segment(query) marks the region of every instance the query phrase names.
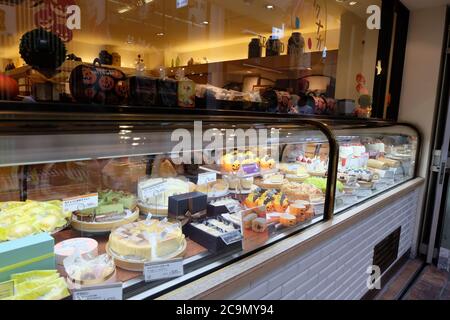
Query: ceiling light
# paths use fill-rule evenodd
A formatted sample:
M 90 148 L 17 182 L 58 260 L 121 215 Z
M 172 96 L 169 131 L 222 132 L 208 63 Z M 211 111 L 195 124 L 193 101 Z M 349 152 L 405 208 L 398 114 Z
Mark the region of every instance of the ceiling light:
M 353 6 L 355 5 L 359 2 L 355 1 L 352 1 L 348 3 L 350 4 L 348 5 Z
M 203 21 L 204 26 L 205 25 L 209 25 L 209 22 L 207 21 Z
M 266 9 L 270 10 L 274 9 L 274 5 L 268 4 L 270 5 L 266 5 Z
M 122 14 L 127 12 L 131 10 L 133 8 L 129 7 L 125 7 L 118 10 L 119 15 L 120 14 Z
M 166 35 L 162 32 L 155 34 L 158 36 L 162 36 Z

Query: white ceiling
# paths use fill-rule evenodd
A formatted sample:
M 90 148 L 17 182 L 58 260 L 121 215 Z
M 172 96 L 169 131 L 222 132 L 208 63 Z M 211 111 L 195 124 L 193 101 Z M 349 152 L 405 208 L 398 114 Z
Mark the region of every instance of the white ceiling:
M 421 9 L 423 8 L 439 6 L 441 5 L 450 4 L 450 0 L 400 0 L 411 10 Z

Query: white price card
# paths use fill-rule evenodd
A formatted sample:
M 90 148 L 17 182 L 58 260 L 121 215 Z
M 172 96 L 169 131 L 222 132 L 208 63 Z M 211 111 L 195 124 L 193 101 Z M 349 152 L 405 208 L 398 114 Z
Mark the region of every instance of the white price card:
M 200 185 L 206 185 L 210 183 L 218 181 L 217 180 L 217 173 L 213 172 L 207 172 L 198 175 L 198 180 L 197 184 Z
M 15 284 L 13 280 L 1 283 L 0 284 L 0 300 L 14 296 L 15 292 Z
M 72 212 L 77 211 L 94 208 L 98 207 L 98 193 L 93 193 L 91 194 L 90 194 L 74 197 L 63 199 L 63 211 L 66 212 Z
M 72 295 L 73 300 L 90 300 L 95 301 L 118 300 L 123 300 L 123 290 L 122 283 L 115 283 L 117 284 L 103 285 L 97 286 L 87 287 L 80 289 L 73 290 Z
M 167 191 L 168 186 L 167 182 L 163 181 L 164 182 L 159 183 L 146 187 L 141 190 L 143 198 L 145 199 L 157 197 L 158 196 L 166 191 Z
M 144 277 L 146 282 L 154 281 L 157 280 L 175 278 L 183 276 L 184 272 L 183 259 L 179 258 L 181 259 L 176 259 L 168 261 L 162 262 L 154 262 L 148 263 L 144 265 Z

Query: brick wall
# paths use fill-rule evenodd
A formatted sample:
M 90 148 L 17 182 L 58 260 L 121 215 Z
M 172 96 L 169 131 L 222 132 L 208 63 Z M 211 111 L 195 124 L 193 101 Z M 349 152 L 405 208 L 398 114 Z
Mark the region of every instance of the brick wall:
M 248 283 L 244 283 L 226 298 L 235 300 L 260 299 L 360 299 L 368 291 L 366 283 L 369 275 L 365 272 L 372 263 L 374 246 L 400 226 L 402 226 L 399 251 L 399 258 L 409 250 L 413 242 L 413 236 L 419 196 L 419 191 L 417 189 L 387 206 L 379 208 L 379 211 L 340 234 L 316 247 L 312 251 L 292 259 L 281 267 L 269 271 L 262 277 L 257 278 Z

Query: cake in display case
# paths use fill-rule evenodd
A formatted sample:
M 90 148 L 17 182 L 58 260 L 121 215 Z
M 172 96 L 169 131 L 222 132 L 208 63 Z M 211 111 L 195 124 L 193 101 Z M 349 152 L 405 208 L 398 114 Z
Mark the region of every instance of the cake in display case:
M 100 284 L 123 281 L 125 298 L 132 298 L 136 292 L 151 292 L 149 298 L 178 285 L 176 280 L 146 282 L 142 280 L 147 265 L 182 260 L 187 279 L 199 269 L 205 274 L 217 268 L 217 263 L 226 263 L 257 251 L 358 205 L 413 178 L 420 141 L 417 133 L 412 127 L 384 122 L 327 121 L 278 118 L 229 113 L 226 118 L 219 114 L 199 115 L 193 112 L 189 115 L 202 123 L 201 127 L 182 116 L 150 113 L 129 115 L 127 120 L 98 121 L 80 113 L 76 122 L 48 118 L 46 131 L 32 124 L 22 125 L 20 113 L 12 113 L 13 125 L 1 128 L 0 180 L 9 183 L 0 190 L 0 255 L 5 254 L 5 266 L 18 264 L 8 262 L 7 255 L 23 249 L 28 253 L 27 260 L 37 259 L 43 255 L 53 260 L 51 264 L 60 274 L 54 278 L 65 277 L 69 290 L 82 287 L 86 283 Z M 41 246 L 31 236 L 46 233 L 54 240 L 55 252 L 32 252 L 29 246 Z M 40 266 L 25 265 L 9 274 L 36 271 Z M 172 139 L 176 132 L 183 132 L 179 139 Z M 14 242 L 22 241 L 18 248 Z M 205 139 L 205 135 L 216 139 Z

